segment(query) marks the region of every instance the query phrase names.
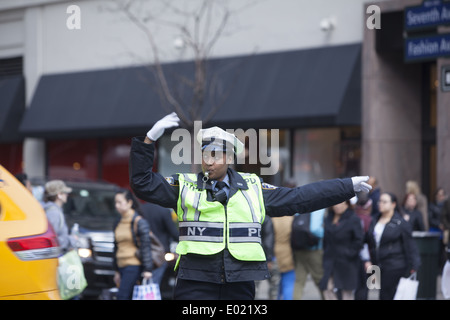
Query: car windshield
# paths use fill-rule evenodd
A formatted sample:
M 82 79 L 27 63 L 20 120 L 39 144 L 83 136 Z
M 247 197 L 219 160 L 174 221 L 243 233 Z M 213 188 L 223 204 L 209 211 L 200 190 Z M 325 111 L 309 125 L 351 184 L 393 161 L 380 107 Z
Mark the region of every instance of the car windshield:
M 115 190 L 109 188 L 101 189 L 103 188 L 80 187 L 71 185 L 70 187 L 74 190 L 69 195 L 68 200 L 63 209 L 64 211 L 68 226 L 71 227 L 74 223 L 78 223 L 80 227 L 92 230 L 112 230 L 114 221 L 119 217 L 119 215 L 115 208 L 114 200 Z

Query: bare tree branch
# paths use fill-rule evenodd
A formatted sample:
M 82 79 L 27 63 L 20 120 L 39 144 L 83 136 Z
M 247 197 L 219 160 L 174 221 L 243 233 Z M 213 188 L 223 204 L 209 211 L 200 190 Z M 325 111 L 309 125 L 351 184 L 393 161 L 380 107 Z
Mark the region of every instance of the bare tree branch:
M 185 113 L 182 107 L 179 102 L 175 99 L 171 93 L 161 64 L 159 58 L 158 46 L 156 44 L 153 36 L 148 27 L 139 19 L 136 16 L 130 9 L 133 1 L 131 0 L 126 5 L 122 7 L 122 10 L 133 24 L 139 28 L 146 36 L 149 43 L 152 49 L 154 57 L 154 67 L 159 80 L 159 83 L 165 97 L 171 106 L 173 107 L 180 118 L 186 125 L 190 126 L 191 122 L 187 117 L 186 119 Z
M 193 1 L 181 1 L 159 0 L 160 6 L 155 6 L 159 12 L 153 10 L 149 12 L 143 8 L 150 1 L 130 0 L 116 0 L 119 9 L 145 36 L 150 46 L 153 56 L 153 63 L 150 67 L 157 83 L 157 90 L 164 108 L 170 108 L 178 114 L 185 127 L 192 128 L 194 120 L 210 121 L 217 112 L 223 105 L 234 87 L 235 80 L 225 88 L 221 77 L 225 71 L 230 71 L 236 64 L 231 64 L 215 71 L 211 71 L 209 67 L 209 60 L 212 50 L 221 37 L 225 34 L 231 15 L 239 12 L 252 6 L 262 0 L 246 1 L 242 7 L 231 10 L 228 5 L 230 1 L 208 0 L 201 0 L 197 6 L 192 5 Z M 167 74 L 167 67 L 163 67 L 160 58 L 159 47 L 148 23 L 169 27 L 178 32 L 185 46 L 193 56 L 193 64 L 194 70 L 192 76 L 178 73 L 172 70 L 170 74 Z M 207 105 L 209 109 L 205 117 L 204 109 Z M 169 75 L 176 83 L 168 82 Z M 215 19 L 217 13 L 220 13 L 220 19 Z

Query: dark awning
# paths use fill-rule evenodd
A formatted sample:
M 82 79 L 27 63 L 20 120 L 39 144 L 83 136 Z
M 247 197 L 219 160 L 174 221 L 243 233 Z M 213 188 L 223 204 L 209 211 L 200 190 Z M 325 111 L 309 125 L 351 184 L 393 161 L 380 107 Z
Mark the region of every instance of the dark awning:
M 21 137 L 18 131 L 19 125 L 25 110 L 25 84 L 23 76 L 13 76 L 7 77 L 0 78 L 0 142 L 4 143 L 7 142 L 15 142 L 21 140 Z
M 237 127 L 291 128 L 327 126 L 361 125 L 361 45 L 357 44 L 347 45 L 279 53 L 263 54 L 241 58 L 241 71 L 236 82 L 235 88 L 228 99 L 225 108 L 221 108 L 213 119 L 219 124 L 233 124 Z
M 361 43 L 340 46 L 276 53 L 272 53 L 210 60 L 207 66 L 212 74 L 221 75 L 217 78 L 211 77 L 207 83 L 220 83 L 215 93 L 226 93 L 208 99 L 205 103 L 205 115 L 216 100 L 226 97 L 225 101 L 208 125 L 221 125 L 227 128 L 277 128 L 348 125 L 361 125 Z M 66 74 L 45 75 L 40 80 L 31 104 L 22 121 L 20 131 L 29 136 L 53 138 L 70 138 L 144 134 L 154 123 L 169 111 L 162 106 L 154 85 L 153 75 L 149 69 L 144 67 L 133 67 L 121 69 L 92 71 Z M 169 85 L 176 90 L 177 94 L 185 97 L 184 101 L 190 102 L 192 97 L 181 81 L 175 82 L 174 78 L 193 77 L 193 62 L 180 62 L 163 66 L 170 78 Z

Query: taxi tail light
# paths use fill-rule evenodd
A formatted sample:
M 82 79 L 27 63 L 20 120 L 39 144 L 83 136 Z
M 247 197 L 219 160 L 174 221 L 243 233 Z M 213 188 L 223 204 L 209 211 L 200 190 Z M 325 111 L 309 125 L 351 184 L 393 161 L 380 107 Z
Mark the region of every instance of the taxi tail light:
M 15 254 L 19 259 L 26 261 L 45 259 L 55 258 L 59 256 L 61 252 L 57 238 L 56 234 L 50 224 L 48 224 L 48 228 L 46 232 L 42 234 L 31 236 L 15 238 L 8 239 L 7 243 L 9 247 Z

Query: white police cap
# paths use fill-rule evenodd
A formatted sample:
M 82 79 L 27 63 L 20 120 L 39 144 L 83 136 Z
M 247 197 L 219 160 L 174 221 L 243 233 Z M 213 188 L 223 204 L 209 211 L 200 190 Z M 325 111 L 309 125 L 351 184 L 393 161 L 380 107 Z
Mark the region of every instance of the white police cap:
M 200 145 L 202 145 L 214 147 L 213 151 L 226 151 L 219 147 L 224 146 L 224 142 L 232 145 L 236 154 L 240 154 L 244 149 L 244 145 L 235 135 L 228 132 L 216 126 L 213 127 L 199 130 L 197 136 L 197 140 Z

